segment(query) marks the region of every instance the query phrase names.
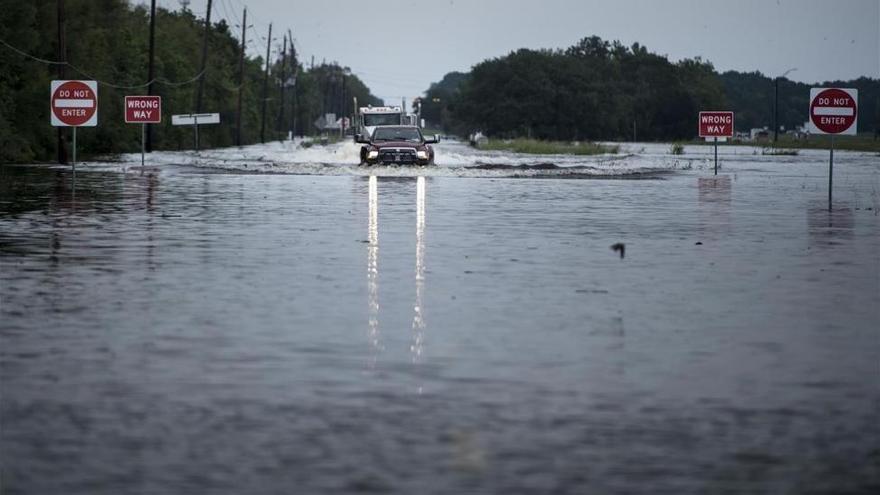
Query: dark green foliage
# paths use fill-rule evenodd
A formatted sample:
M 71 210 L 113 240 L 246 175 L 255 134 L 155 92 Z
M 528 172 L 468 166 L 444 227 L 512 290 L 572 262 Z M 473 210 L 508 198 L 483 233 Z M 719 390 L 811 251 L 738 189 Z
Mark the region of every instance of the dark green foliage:
M 875 133 L 880 126 L 880 80 L 862 77 L 851 81 L 831 81 L 811 84 L 795 82 L 784 78 L 779 81 L 778 117 L 779 125 L 788 130 L 804 125 L 808 118 L 809 96 L 811 87 L 843 87 L 859 89 L 859 105 L 858 132 L 863 133 Z M 746 132 L 750 129 L 764 127 L 773 128 L 775 83 L 774 79 L 757 72 L 745 73 L 730 71 L 720 75 L 731 110 L 736 112 L 735 126 L 737 130 Z
M 650 53 L 638 44 L 626 48 L 618 42 L 609 43 L 597 37 L 590 37 L 565 50 L 557 51 L 521 49 L 503 57 L 485 61 L 475 66 L 469 75 L 455 74 L 455 86 L 448 84 L 449 76 L 426 92 L 426 101 L 443 88 L 445 104 L 426 112 L 427 119 L 434 124 L 439 113 L 443 128 L 466 132 L 478 129 L 498 138 L 524 136 L 546 140 L 632 139 L 634 130 L 638 138 L 651 140 L 689 137 L 695 128 L 696 112 L 701 108 L 724 106 L 722 86 L 711 64 L 695 59 L 673 64 L 664 57 Z
M 71 66 L 65 69 L 67 79 L 99 79 L 99 122 L 97 127 L 78 129 L 79 156 L 105 153 L 134 152 L 140 149 L 140 126 L 124 123 L 123 104 L 125 95 L 147 94 L 147 87 L 119 88 L 112 86 L 141 86 L 147 81 L 149 21 L 149 7 L 131 5 L 127 0 L 66 0 L 66 20 L 67 58 Z M 0 162 L 52 161 L 56 154 L 56 133 L 49 121 L 49 82 L 57 77 L 58 67 L 29 59 L 4 46 L 0 46 Z M 156 76 L 161 82 L 154 85 L 154 93 L 163 97 L 163 123 L 154 126 L 154 149 L 190 149 L 193 145 L 192 128 L 171 126 L 171 114 L 195 112 L 197 80 L 186 84 L 167 84 L 192 80 L 199 72 L 204 21 L 188 11 L 170 11 L 158 8 L 156 24 Z M 222 20 L 211 25 L 202 111 L 221 113 L 221 124 L 200 127 L 202 148 L 228 146 L 235 143 L 236 114 L 239 80 L 240 35 Z M 343 70 L 334 64 L 304 72 L 295 57 L 287 55 L 285 79 L 298 67 L 297 85 L 287 90 L 284 116 L 280 108 L 280 54 L 270 67 L 267 113 L 266 139 L 277 139 L 292 128 L 293 95 L 296 91 L 298 126 L 300 133 L 313 131 L 311 123 L 323 109 L 322 92 L 331 88 L 324 80 Z M 57 5 L 55 0 L 0 0 L 0 39 L 33 56 L 57 61 Z M 259 141 L 265 60 L 247 57 L 244 66 L 242 140 L 245 145 Z M 346 81 L 349 113 L 353 94 L 365 103 L 381 104 L 355 76 L 347 76 Z M 325 111 L 340 113 L 335 107 Z
M 428 122 L 448 133 L 456 132 L 453 116 L 456 110 L 456 104 L 459 98 L 460 88 L 469 75 L 459 72 L 452 72 L 445 75 L 440 82 L 432 84 L 422 99 L 421 115 Z
M 712 64 L 699 58 L 672 63 L 665 57 L 651 53 L 637 43 L 628 48 L 617 41 L 610 43 L 593 35 L 564 50 L 521 50 L 477 64 L 469 74 L 451 73 L 430 87 L 423 98 L 423 115 L 431 126 L 441 126 L 445 131 L 466 135 L 476 130 L 501 138 L 527 137 L 548 140 L 679 140 L 693 138 L 697 132 L 697 115 L 700 110 L 733 110 L 736 114 L 736 128 L 741 131 L 773 125 L 774 80 L 759 73 L 716 72 Z M 880 80 L 862 77 L 854 81 L 835 81 L 812 85 L 781 79 L 779 86 L 779 124 L 788 129 L 803 125 L 807 118 L 810 86 L 839 86 L 859 88 L 860 111 L 859 132 L 875 132 L 880 125 Z
M 370 105 L 379 106 L 383 104 L 382 100 L 372 95 L 369 89 L 357 76 L 351 75 L 349 69 L 335 64 L 323 64 L 305 72 L 300 67 L 297 79 L 296 92 L 297 109 L 296 114 L 298 134 L 305 128 L 311 129 L 314 121 L 323 114 L 330 113 L 336 114 L 337 118 L 344 115 L 350 117 L 357 112 L 353 108 L 353 97 L 357 98 L 359 107 Z

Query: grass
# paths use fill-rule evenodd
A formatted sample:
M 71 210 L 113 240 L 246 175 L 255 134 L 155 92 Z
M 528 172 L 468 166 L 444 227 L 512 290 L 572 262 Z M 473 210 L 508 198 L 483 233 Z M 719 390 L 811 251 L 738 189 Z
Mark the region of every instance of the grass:
M 769 156 L 795 156 L 799 154 L 799 150 L 790 148 L 768 147 L 770 148 L 762 148 L 762 155 Z
M 613 154 L 619 152 L 619 147 L 615 145 L 608 145 L 590 142 L 573 142 L 545 141 L 523 138 L 508 140 L 490 139 L 485 143 L 479 145 L 479 149 L 485 150 L 506 151 L 527 154 L 559 154 L 582 155 Z
M 317 145 L 324 146 L 331 144 L 337 143 L 344 140 L 346 138 L 343 138 L 338 135 L 332 135 L 328 136 L 320 136 L 311 138 L 307 140 L 302 141 L 299 146 L 302 148 L 307 149 Z
M 873 152 L 880 152 L 880 140 L 876 139 L 870 134 L 854 136 L 834 136 L 834 145 L 835 149 L 854 151 Z M 831 136 L 823 135 L 816 135 L 802 140 L 796 140 L 788 136 L 781 136 L 776 144 L 776 148 L 805 149 L 830 149 Z
M 805 139 L 798 140 L 786 135 L 781 135 L 775 145 L 771 142 L 758 142 L 734 140 L 729 140 L 723 143 L 719 142 L 719 146 L 761 146 L 779 152 L 765 153 L 770 154 L 786 155 L 782 150 L 814 149 L 828 150 L 830 146 L 830 136 L 824 135 L 815 135 Z M 854 136 L 835 136 L 834 141 L 835 149 L 851 151 L 872 152 L 880 153 L 880 140 L 875 140 L 871 133 Z M 711 141 L 695 140 L 688 144 L 713 146 Z
M 676 142 L 678 143 L 673 143 L 670 150 L 670 153 L 674 155 L 680 155 L 684 154 L 684 145 L 681 143 Z

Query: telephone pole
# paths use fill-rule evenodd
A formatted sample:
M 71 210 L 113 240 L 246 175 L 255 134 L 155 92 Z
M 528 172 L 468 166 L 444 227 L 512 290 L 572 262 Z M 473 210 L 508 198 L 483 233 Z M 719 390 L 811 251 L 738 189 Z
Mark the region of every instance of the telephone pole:
M 58 46 L 58 60 L 63 63 L 58 64 L 58 76 L 59 80 L 65 80 L 65 63 L 67 62 L 66 51 L 65 28 L 65 9 L 64 0 L 57 0 L 57 24 Z M 66 148 L 64 127 L 57 127 L 57 159 L 59 164 L 67 164 L 67 152 Z
M 297 54 L 290 29 L 288 29 L 288 38 L 290 41 L 290 57 L 292 68 L 292 80 L 293 86 L 292 93 L 292 106 L 291 115 L 288 121 L 290 125 L 291 136 L 296 137 L 296 105 L 297 99 L 296 90 L 296 81 L 298 74 L 298 65 Z
M 266 63 L 262 96 L 261 128 L 260 135 L 261 143 L 265 143 L 265 130 L 266 110 L 268 95 L 268 79 L 270 63 L 270 52 L 272 36 L 272 25 L 270 22 L 269 27 L 269 31 L 267 39 L 266 59 Z
M 202 50 L 201 66 L 200 71 L 199 84 L 197 92 L 196 107 L 196 113 L 201 113 L 204 88 L 205 74 L 208 49 L 208 41 L 210 30 L 210 24 L 212 5 L 212 0 L 208 0 Z M 196 129 L 196 149 L 198 150 L 200 147 L 198 131 Z
M 242 123 L 242 100 L 244 77 L 244 60 L 246 47 L 247 13 L 246 6 L 243 12 L 242 27 L 241 46 L 239 62 L 239 85 L 238 89 L 236 121 L 236 145 L 241 147 L 242 143 L 241 137 Z
M 343 70 L 342 74 L 341 99 L 341 137 L 344 138 L 346 130 L 345 119 L 347 118 L 346 109 L 346 71 Z
M 156 0 L 151 0 L 151 9 L 149 35 L 148 76 L 148 95 L 153 95 L 154 68 L 155 44 L 155 29 L 156 7 Z M 146 124 L 146 129 L 145 148 L 146 152 L 151 153 L 152 151 L 152 124 Z
M 285 108 L 284 101 L 285 103 L 286 82 L 285 78 L 287 51 L 287 36 L 285 33 L 284 37 L 281 67 L 280 78 L 281 82 L 280 87 L 280 101 L 278 117 L 276 125 L 277 130 L 284 131 L 285 115 Z
M 782 75 L 775 78 L 774 93 L 773 123 L 774 130 L 773 135 L 773 140 L 774 144 L 777 142 L 779 125 L 778 118 L 778 102 L 779 82 L 780 78 L 784 78 L 790 73 L 798 69 L 796 68 L 792 68 L 783 73 Z

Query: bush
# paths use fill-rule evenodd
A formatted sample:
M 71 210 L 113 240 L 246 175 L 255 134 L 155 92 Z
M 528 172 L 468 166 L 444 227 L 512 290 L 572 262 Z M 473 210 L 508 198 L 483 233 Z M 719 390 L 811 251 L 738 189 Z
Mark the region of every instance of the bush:
M 608 145 L 590 142 L 573 142 L 543 141 L 534 139 L 518 138 L 519 139 L 506 140 L 490 139 L 484 143 L 478 145 L 479 149 L 505 151 L 528 154 L 560 154 L 583 155 L 611 154 L 619 152 L 619 147 L 615 145 Z

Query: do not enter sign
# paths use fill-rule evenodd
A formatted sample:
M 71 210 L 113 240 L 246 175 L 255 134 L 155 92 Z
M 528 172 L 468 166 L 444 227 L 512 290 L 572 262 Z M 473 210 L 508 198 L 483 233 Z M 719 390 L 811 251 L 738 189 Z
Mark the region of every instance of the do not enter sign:
M 822 134 L 836 134 L 857 135 L 857 110 L 858 93 L 857 89 L 833 88 L 812 88 L 810 96 L 810 130 L 815 133 Z
M 77 127 L 82 126 L 93 127 L 97 125 L 97 81 L 59 80 L 51 81 L 51 98 L 50 103 L 51 125 L 56 126 L 70 126 Z

